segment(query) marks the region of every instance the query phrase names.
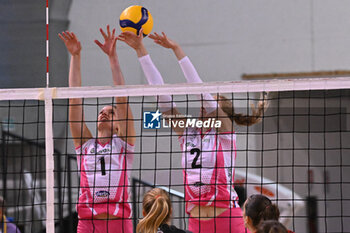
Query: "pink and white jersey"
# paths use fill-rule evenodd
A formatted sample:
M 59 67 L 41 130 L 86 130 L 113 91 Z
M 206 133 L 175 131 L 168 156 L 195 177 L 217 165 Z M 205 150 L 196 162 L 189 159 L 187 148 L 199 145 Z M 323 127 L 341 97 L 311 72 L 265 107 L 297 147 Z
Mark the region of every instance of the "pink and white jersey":
M 78 169 L 80 170 L 80 192 L 79 201 L 77 205 L 77 211 L 80 219 L 92 219 L 93 216 L 106 213 L 121 218 L 131 218 L 131 204 L 129 201 L 129 172 L 132 167 L 134 146 L 128 144 L 116 135 L 113 135 L 112 141 L 104 145 L 100 144 L 97 139 L 90 139 L 80 147 L 76 148 Z
M 201 136 L 201 128 L 188 128 L 184 135 L 179 138 L 183 152 L 182 159 L 182 163 L 184 176 L 186 208 L 188 214 L 196 205 L 207 206 L 215 206 L 221 208 L 231 208 L 238 207 L 238 196 L 235 191 L 233 186 L 234 176 L 234 170 L 236 155 L 236 136 L 234 132 L 220 133 L 214 129 L 210 129 Z

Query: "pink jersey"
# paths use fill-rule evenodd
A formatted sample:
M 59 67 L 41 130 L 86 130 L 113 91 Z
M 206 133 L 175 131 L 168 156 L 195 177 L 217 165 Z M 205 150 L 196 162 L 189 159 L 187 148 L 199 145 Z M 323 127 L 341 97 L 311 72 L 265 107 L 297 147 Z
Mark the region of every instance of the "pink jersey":
M 186 208 L 188 214 L 196 205 L 207 206 L 215 206 L 221 208 L 231 208 L 238 207 L 238 196 L 235 191 L 233 186 L 235 161 L 236 157 L 236 135 L 232 132 L 222 133 L 218 133 L 215 129 L 211 129 L 201 135 L 201 129 L 193 128 L 188 128 L 184 135 L 179 138 L 183 152 L 182 159 L 182 163 L 184 176 Z
M 90 139 L 80 147 L 76 149 L 78 168 L 80 171 L 80 193 L 79 200 L 77 207 L 79 218 L 84 219 L 91 219 L 93 216 L 106 213 L 121 218 L 131 218 L 131 204 L 129 201 L 129 186 L 128 173 L 132 167 L 134 146 L 128 144 L 116 135 L 113 135 L 113 139 L 108 143 L 104 145 L 100 144 L 97 139 Z

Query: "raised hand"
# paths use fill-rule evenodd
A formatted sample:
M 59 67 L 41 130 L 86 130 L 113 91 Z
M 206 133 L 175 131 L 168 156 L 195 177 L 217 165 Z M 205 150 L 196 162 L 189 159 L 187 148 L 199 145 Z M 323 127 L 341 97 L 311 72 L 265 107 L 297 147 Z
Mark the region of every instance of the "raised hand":
M 149 35 L 149 38 L 153 39 L 155 43 L 156 43 L 161 46 L 166 48 L 173 49 L 178 46 L 178 44 L 167 37 L 165 33 L 163 31 L 161 36 L 155 32 L 155 33 Z
M 133 33 L 128 31 L 124 32 L 123 32 L 116 38 L 119 40 L 124 42 L 134 49 L 137 50 L 143 47 L 143 29 L 141 28 L 140 32 L 139 30 L 139 35 L 137 35 Z
M 160 35 L 156 33 L 149 35 L 149 38 L 153 39 L 155 43 L 165 48 L 172 49 L 175 55 L 179 61 L 186 56 L 186 55 L 179 44 L 178 44 L 174 41 L 168 38 L 164 32 L 162 32 L 162 35 Z
M 107 25 L 107 34 L 104 32 L 102 28 L 100 28 L 100 31 L 104 39 L 104 43 L 103 44 L 99 41 L 97 40 L 93 41 L 100 47 L 102 51 L 108 55 L 110 57 L 116 55 L 116 45 L 117 37 L 115 37 L 115 29 L 112 30 L 112 34 L 110 31 L 110 27 L 111 26 Z
M 139 34 L 137 35 L 131 32 L 125 31 L 127 32 L 123 32 L 118 36 L 118 40 L 125 42 L 128 45 L 136 51 L 138 57 L 141 57 L 147 55 L 148 53 L 143 43 L 143 30 L 142 28 L 139 32 Z
M 73 32 L 66 31 L 58 34 L 59 38 L 64 42 L 67 49 L 72 56 L 79 55 L 82 47 L 80 42 L 76 36 Z

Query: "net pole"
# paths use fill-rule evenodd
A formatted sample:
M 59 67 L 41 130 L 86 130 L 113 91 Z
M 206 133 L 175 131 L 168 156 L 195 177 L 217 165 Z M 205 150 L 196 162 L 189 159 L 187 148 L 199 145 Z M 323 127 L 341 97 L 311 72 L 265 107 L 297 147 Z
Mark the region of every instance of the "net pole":
M 54 218 L 54 162 L 53 151 L 54 153 L 53 144 L 53 140 L 52 117 L 52 108 L 53 110 L 52 101 L 52 97 L 51 92 L 48 87 L 45 91 L 45 138 L 46 160 L 46 233 L 55 233 Z
M 49 0 L 46 0 L 46 88 L 50 87 L 49 86 Z

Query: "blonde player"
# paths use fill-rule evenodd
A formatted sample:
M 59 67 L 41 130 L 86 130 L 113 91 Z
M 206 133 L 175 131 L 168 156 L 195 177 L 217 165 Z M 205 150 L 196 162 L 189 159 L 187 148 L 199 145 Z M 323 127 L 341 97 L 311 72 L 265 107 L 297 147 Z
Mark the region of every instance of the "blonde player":
M 192 232 L 182 230 L 170 224 L 171 217 L 172 213 L 172 206 L 170 198 L 167 192 L 159 188 L 155 188 L 148 191 L 144 196 L 142 204 L 143 207 L 142 212 L 144 217 L 137 226 L 136 232 L 139 233 L 156 233 L 154 232 L 161 233 L 190 233 Z
M 236 114 L 232 107 L 232 103 L 222 96 L 217 100 L 207 93 L 202 95 L 201 100 L 203 100 L 202 111 L 202 121 L 213 117 L 221 120 L 221 128 L 204 127 L 187 129 L 172 125 L 174 131 L 180 136 L 179 139 L 183 153 L 182 160 L 185 188 L 186 211 L 190 215 L 189 224 L 189 230 L 193 232 L 245 232 L 244 224 L 242 216 L 242 212 L 238 204 L 238 196 L 235 191 L 233 186 L 235 161 L 236 157 L 236 136 L 233 129 L 233 122 L 243 125 L 251 125 L 261 121 L 261 116 L 267 106 L 267 102 L 261 101 L 257 110 L 254 107 L 252 116 L 245 116 L 241 114 Z M 138 36 L 130 32 L 124 32 L 118 36 L 118 39 L 123 41 L 135 50 L 149 84 L 154 85 L 160 85 L 164 84 L 162 77 L 157 69 L 154 65 L 146 49 L 142 43 L 142 30 Z M 168 38 L 163 32 L 162 36 L 156 33 L 149 36 L 156 43 L 166 48 L 172 49 L 177 58 L 188 83 L 201 83 L 202 81 L 194 67 L 189 59 L 178 44 Z M 180 115 L 170 96 L 163 95 L 159 97 L 159 105 L 164 116 L 176 115 Z M 182 119 L 171 119 L 174 120 L 184 120 Z
M 97 134 L 97 138 L 93 138 L 92 134 L 85 124 L 82 103 L 82 99 L 69 99 L 69 119 L 71 132 L 76 150 L 78 163 L 78 167 L 80 171 L 80 194 L 77 209 L 79 217 L 78 229 L 78 233 L 107 232 L 132 232 L 131 207 L 129 202 L 128 181 L 128 172 L 132 165 L 135 137 L 135 133 L 132 113 L 125 97 L 115 97 L 116 105 L 111 105 L 103 107 L 98 115 Z M 81 45 L 78 39 L 74 33 L 66 31 L 58 35 L 66 46 L 71 55 L 71 59 L 69 77 L 69 87 L 81 87 Z M 104 39 L 103 44 L 96 40 L 95 42 L 109 58 L 114 85 L 124 85 L 124 78 L 120 69 L 119 63 L 116 51 L 116 45 L 115 28 L 112 33 L 107 25 L 107 34 L 101 28 L 100 31 Z

